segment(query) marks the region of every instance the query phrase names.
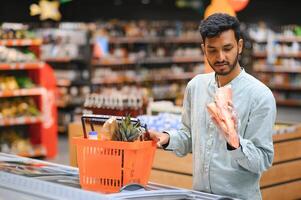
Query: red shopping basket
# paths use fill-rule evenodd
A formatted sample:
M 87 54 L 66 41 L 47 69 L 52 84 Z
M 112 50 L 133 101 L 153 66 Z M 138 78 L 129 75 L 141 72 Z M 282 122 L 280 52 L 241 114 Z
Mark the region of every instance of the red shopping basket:
M 113 192 L 118 192 L 120 188 L 130 183 L 138 183 L 145 186 L 147 184 L 150 174 L 156 148 L 156 142 L 152 141 L 140 141 L 130 142 L 112 141 L 90 140 L 82 137 L 73 138 L 73 143 L 76 143 L 78 167 L 79 167 L 80 183 L 84 189 L 108 193 Z

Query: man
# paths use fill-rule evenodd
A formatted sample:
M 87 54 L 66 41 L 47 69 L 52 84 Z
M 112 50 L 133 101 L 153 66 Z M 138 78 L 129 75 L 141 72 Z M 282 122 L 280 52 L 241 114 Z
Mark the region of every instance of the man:
M 219 13 L 210 16 L 201 22 L 200 31 L 203 41 L 202 48 L 208 62 L 214 71 L 214 73 L 204 74 L 198 75 L 189 82 L 186 89 L 183 106 L 182 121 L 182 129 L 175 131 L 169 131 L 162 133 L 154 131 L 150 131 L 150 136 L 158 141 L 158 146 L 162 146 L 166 149 L 172 150 L 179 156 L 183 156 L 191 152 L 193 156 L 193 189 L 210 193 L 229 196 L 244 199 L 261 199 L 259 183 L 261 174 L 271 166 L 274 154 L 272 136 L 272 131 L 275 120 L 276 112 L 275 100 L 270 90 L 262 83 L 244 71 L 238 61 L 239 54 L 242 52 L 243 45 L 243 41 L 240 37 L 239 21 L 236 18 L 228 15 Z M 207 110 L 207 105 L 214 101 L 214 96 L 218 87 L 231 86 L 233 94 L 233 106 L 237 113 L 237 119 L 233 121 L 239 122 L 235 132 L 237 139 L 235 143 L 225 137 L 227 133 L 222 132 L 218 124 L 214 123 L 210 115 Z

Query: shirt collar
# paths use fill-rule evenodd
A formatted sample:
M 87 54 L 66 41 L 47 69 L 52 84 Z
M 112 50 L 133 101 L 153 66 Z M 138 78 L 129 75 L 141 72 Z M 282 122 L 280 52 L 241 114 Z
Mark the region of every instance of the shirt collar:
M 216 90 L 218 87 L 215 77 L 215 73 L 213 73 L 215 72 L 211 73 L 211 76 L 209 84 L 209 92 L 214 94 Z M 239 82 L 241 78 L 243 78 L 246 74 L 245 69 L 244 71 L 243 67 L 239 74 L 238 76 L 237 76 L 226 85 L 224 86 L 230 85 L 233 89 L 233 85 L 235 88 L 235 85 Z

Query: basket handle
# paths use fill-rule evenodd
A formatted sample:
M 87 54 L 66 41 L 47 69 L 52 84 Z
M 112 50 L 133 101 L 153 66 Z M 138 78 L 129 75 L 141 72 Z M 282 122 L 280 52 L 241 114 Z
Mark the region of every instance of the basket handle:
M 81 118 L 83 129 L 84 134 L 84 138 L 87 138 L 87 134 L 85 122 L 87 121 L 91 122 L 89 123 L 92 131 L 94 131 L 94 128 L 93 123 L 103 123 L 109 119 L 111 117 L 116 117 L 116 120 L 120 122 L 120 121 L 124 119 L 124 117 L 123 116 L 119 116 L 103 115 L 85 114 L 81 117 Z M 131 122 L 134 123 L 140 123 L 140 120 L 136 118 L 131 118 Z M 148 133 L 147 124 L 141 124 L 142 127 L 144 127 L 148 135 Z

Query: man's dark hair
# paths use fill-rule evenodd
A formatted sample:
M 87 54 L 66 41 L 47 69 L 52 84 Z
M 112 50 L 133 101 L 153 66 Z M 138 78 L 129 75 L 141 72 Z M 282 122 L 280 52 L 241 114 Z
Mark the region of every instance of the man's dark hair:
M 204 43 L 206 38 L 211 38 L 217 36 L 223 32 L 231 29 L 232 30 L 234 31 L 236 40 L 238 41 L 241 37 L 240 26 L 240 24 L 237 18 L 223 13 L 217 13 L 212 15 L 211 15 L 207 18 L 203 20 L 202 21 L 199 28 L 200 33 L 202 37 Z

